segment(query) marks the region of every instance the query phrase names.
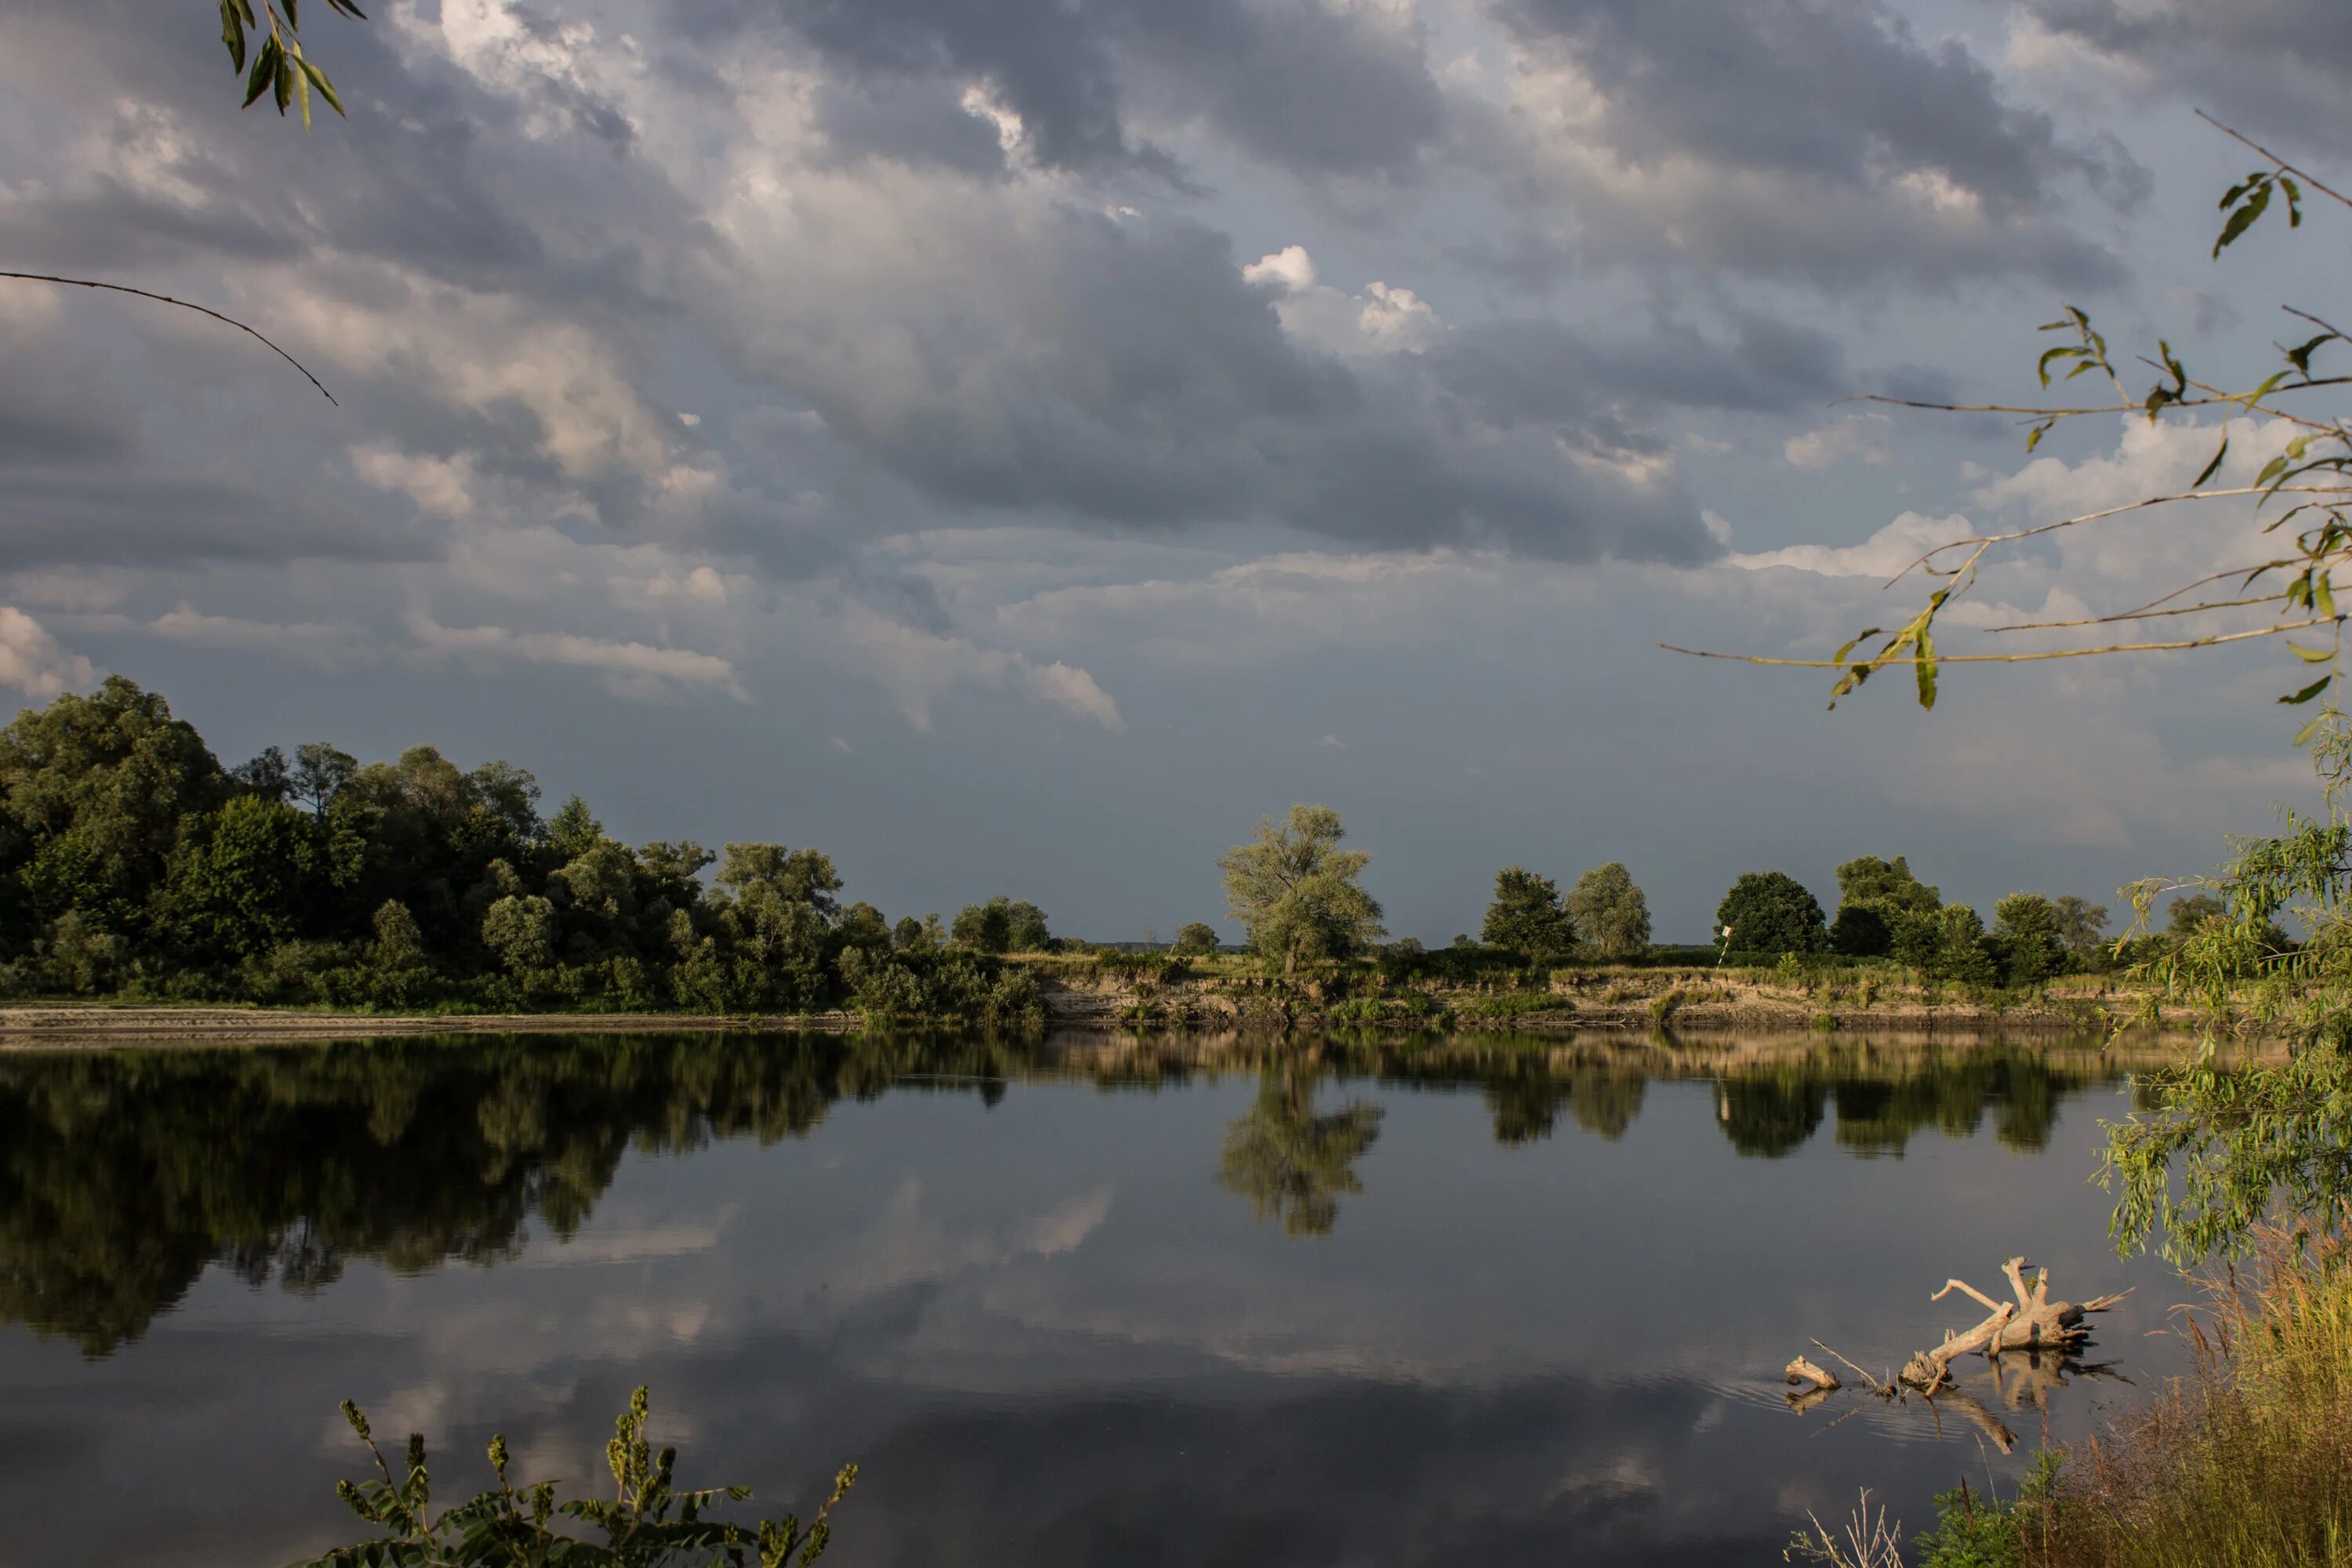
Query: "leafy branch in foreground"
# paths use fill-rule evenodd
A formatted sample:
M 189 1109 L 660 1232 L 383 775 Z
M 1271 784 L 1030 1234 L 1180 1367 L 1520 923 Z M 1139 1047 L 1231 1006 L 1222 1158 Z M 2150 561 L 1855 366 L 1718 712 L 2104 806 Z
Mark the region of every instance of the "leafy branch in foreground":
M 1912 668 L 1921 707 L 1934 707 L 1941 664 L 2009 663 L 2197 648 L 2301 631 L 2316 633 L 2314 642 L 2288 644 L 2315 677 L 2279 700 L 2287 705 L 2306 705 L 2330 691 L 2342 678 L 2343 621 L 2333 595 L 2332 572 L 2352 563 L 2352 420 L 2310 408 L 2306 395 L 2352 384 L 2352 374 L 2314 374 L 2315 357 L 2352 339 L 2319 314 L 2288 306 L 2298 341 L 2275 343 L 2282 366 L 2251 387 L 2228 388 L 2193 374 L 2167 339 L 2137 363 L 2157 374 L 2145 394 L 2133 394 L 2108 342 L 2086 312 L 2071 305 L 2040 330 L 2064 339 L 2040 354 L 2036 373 L 2042 387 L 2092 374 L 2112 388 L 2115 398 L 2075 405 L 1942 404 L 1874 395 L 1861 400 L 1937 412 L 2011 414 L 2026 420 L 2029 453 L 2058 425 L 2093 416 L 2134 415 L 2156 423 L 2218 409 L 2224 420 L 2213 454 L 2189 489 L 2006 532 L 1976 535 L 1931 548 L 1894 575 L 1890 588 L 1916 574 L 1947 580 L 1930 593 L 1926 606 L 1898 627 L 1865 627 L 1826 659 L 1786 658 L 1666 647 L 1669 651 L 1759 664 L 1837 670 L 1830 707 L 1887 668 Z M 2190 636 L 2015 652 L 1941 653 L 1934 638 L 1938 616 L 1976 584 L 1992 552 L 2030 539 L 2191 502 L 2233 497 L 2255 497 L 2257 517 L 2271 512 L 2263 532 L 2284 540 L 2269 555 L 2189 583 L 2136 607 L 2107 615 L 2000 626 L 1988 634 L 2037 633 L 2270 607 L 2275 618 Z M 2216 258 L 2277 207 L 2300 228 L 2306 192 L 2352 209 L 2352 198 L 2207 115 L 2208 121 L 2267 161 L 2223 194 Z M 2230 455 L 2229 419 L 2263 417 L 2294 432 L 2250 484 L 2210 489 Z M 2200 588 L 2233 582 L 2225 596 L 2182 603 Z M 2321 727 L 2315 720 L 2296 737 L 2300 745 Z
M 675 1447 L 654 1451 L 646 1436 L 648 1391 L 640 1385 L 619 1418 L 605 1454 L 616 1487 L 613 1498 L 555 1501 L 556 1482 L 543 1481 L 519 1489 L 508 1479 L 508 1450 L 504 1436 L 494 1436 L 487 1447 L 497 1486 L 436 1515 L 429 1514 L 430 1483 L 423 1436 L 411 1435 L 398 1476 L 377 1447 L 364 1414 L 349 1399 L 340 1408 L 374 1461 L 377 1479 L 338 1482 L 337 1494 L 363 1521 L 385 1531 L 377 1538 L 331 1551 L 291 1568 L 532 1568 L 559 1563 L 594 1568 L 682 1568 L 725 1563 L 736 1568 L 756 1560 L 761 1568 L 808 1568 L 830 1543 L 830 1511 L 856 1480 L 855 1464 L 841 1468 L 831 1493 L 804 1531 L 793 1514 L 746 1527 L 706 1516 L 715 1501 L 747 1501 L 752 1493 L 741 1486 L 678 1492 L 674 1484 Z M 551 1529 L 558 1516 L 597 1527 L 605 1538 L 601 1543 Z
M 2352 729 L 2331 705 L 2309 742 L 2327 800 L 2323 816 L 2286 811 L 2276 834 L 2234 840 L 2231 859 L 2214 875 L 2177 885 L 2152 879 L 2128 889 L 2143 932 L 2158 898 L 2182 886 L 2208 889 L 2221 910 L 2205 917 L 2170 952 L 2132 972 L 2151 985 L 2137 1023 L 2148 1022 L 2166 1003 L 2189 1005 L 2202 1024 L 2203 1047 L 2192 1058 L 2140 1079 L 2140 1108 L 2110 1127 L 2098 1179 L 2119 1197 L 2110 1227 L 2120 1247 L 2132 1250 L 2160 1234 L 2164 1254 L 2184 1263 L 2240 1247 L 2276 1210 L 2312 1216 L 2322 1228 L 2336 1224 L 2352 1192 L 2352 817 L 2344 797 L 2352 785 Z M 2284 1064 L 2231 1068 L 2215 1061 L 2215 1046 L 2229 1037 L 2284 1040 L 2291 1055 Z M 2284 933 L 2289 922 L 2309 933 L 2298 943 Z
M 264 0 L 258 16 L 250 0 L 218 0 L 223 41 L 231 58 L 234 71 L 247 76 L 244 107 L 249 107 L 268 92 L 282 117 L 298 102 L 306 130 L 311 122 L 311 95 L 313 89 L 339 116 L 346 114 L 343 104 L 327 75 L 305 55 L 299 35 L 299 0 Z M 364 14 L 352 0 L 322 0 L 335 14 L 364 21 Z M 263 36 L 247 70 L 248 33 Z

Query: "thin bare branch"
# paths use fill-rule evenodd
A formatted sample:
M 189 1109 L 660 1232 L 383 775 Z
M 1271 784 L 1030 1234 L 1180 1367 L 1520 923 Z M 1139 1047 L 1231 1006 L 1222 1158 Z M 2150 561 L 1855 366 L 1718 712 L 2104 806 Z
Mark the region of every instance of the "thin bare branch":
M 1939 654 L 1926 661 L 1916 656 L 1873 660 L 1832 660 L 1785 658 L 1694 649 L 1660 642 L 1653 646 L 1691 657 L 1782 667 L 1843 670 L 1864 663 L 1874 668 L 1915 666 L 1927 661 L 1938 666 L 1961 663 L 2019 663 L 2132 652 L 2180 650 L 2237 642 L 2314 627 L 2338 625 L 2345 617 L 2321 617 L 2273 626 L 2186 640 L 2108 645 L 2084 648 L 2004 654 Z
M 2194 111 L 2198 117 L 2272 162 L 2280 172 L 2293 175 L 2308 186 L 2351 208 L 2352 199 L 2319 180 L 2307 171 L 2287 162 L 2268 149 L 2200 108 Z
M 137 288 L 84 279 L 13 271 L 0 270 L 0 279 L 41 282 L 121 293 L 188 310 L 225 323 L 252 337 L 299 372 L 332 405 L 340 405 L 313 374 L 293 356 L 252 326 L 208 307 Z

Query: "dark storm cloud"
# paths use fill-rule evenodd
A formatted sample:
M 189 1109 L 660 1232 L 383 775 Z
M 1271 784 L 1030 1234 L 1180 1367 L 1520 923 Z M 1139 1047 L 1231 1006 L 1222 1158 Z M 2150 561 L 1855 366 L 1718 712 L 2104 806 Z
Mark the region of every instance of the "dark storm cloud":
M 826 82 L 817 92 L 816 121 L 825 139 L 845 157 L 873 156 L 919 166 L 932 165 L 976 178 L 996 177 L 1007 171 L 1003 152 L 993 125 L 966 110 L 954 85 L 936 77 L 878 75 L 857 80 Z
M 862 363 L 824 354 L 819 339 L 775 330 L 745 352 L 744 374 L 786 384 L 809 400 L 835 435 L 949 506 L 1046 511 L 1092 525 L 1158 530 L 1205 521 L 1270 521 L 1380 548 L 1495 542 L 1556 558 L 1705 559 L 1716 550 L 1688 498 L 1612 477 L 1616 457 L 1648 451 L 1609 406 L 1607 378 L 1638 379 L 1606 353 L 1585 353 L 1561 367 L 1563 395 L 1525 409 L 1478 393 L 1488 358 L 1521 351 L 1511 331 L 1479 332 L 1437 354 L 1391 353 L 1340 361 L 1286 334 L 1267 291 L 1244 281 L 1226 237 L 1192 223 L 1121 224 L 1089 214 L 1064 213 L 1041 258 L 1058 271 L 1037 287 L 971 286 L 929 314 L 893 322 L 917 338 L 919 356 L 957 367 L 952 390 L 880 388 Z M 884 306 L 846 300 L 835 306 L 855 312 Z M 1596 389 L 1577 378 L 1579 364 L 1604 382 Z M 1562 455 L 1562 446 L 1598 462 L 1598 469 Z
M 385 562 L 429 560 L 441 555 L 440 530 L 428 524 L 387 524 L 325 487 L 257 485 L 148 465 L 131 474 L 110 466 L 45 467 L 11 466 L 0 470 L 0 511 L 9 521 L 0 532 L 0 572 L 64 564 L 146 568 L 205 562 L 276 563 L 302 559 Z
M 2008 102 L 1993 72 L 1957 40 L 1926 44 L 1885 4 L 1765 0 L 1728 6 L 1707 0 L 1494 0 L 1493 13 L 1536 58 L 1571 62 L 1606 104 L 1583 136 L 1625 168 L 1681 182 L 1696 174 L 1707 189 L 1665 216 L 1624 205 L 1606 187 L 1586 193 L 1596 213 L 1582 233 L 1550 248 L 1474 240 L 1502 268 L 1526 273 L 1585 254 L 1676 253 L 1714 272 L 1770 276 L 1832 291 L 1864 279 L 1938 287 L 1975 274 L 2030 275 L 2084 287 L 2119 282 L 2121 266 L 2056 209 L 2061 182 L 2076 181 L 2111 205 L 2128 209 L 2147 194 L 2150 176 L 2111 140 L 2063 138 L 2048 115 Z M 1906 180 L 1937 178 L 1978 206 L 1966 222 L 1937 214 Z M 1542 166 L 1544 148 L 1531 144 L 1519 154 Z
M 1311 0 L 674 0 L 675 31 L 631 23 L 646 81 L 692 84 L 712 120 L 656 140 L 732 135 L 729 41 L 774 32 L 822 68 L 809 87 L 819 170 L 869 157 L 907 164 L 913 182 L 809 195 L 780 255 L 718 230 L 718 191 L 646 148 L 593 70 L 497 68 L 478 79 L 387 21 L 322 26 L 316 36 L 356 113 L 310 136 L 234 107 L 233 86 L 203 28 L 136 26 L 129 0 L 47 1 L 48 26 L 121 46 L 113 68 L 185 121 L 163 181 L 106 171 L 53 182 L 0 209 L 0 240 L 59 268 L 300 267 L 313 298 L 383 323 L 431 320 L 446 289 L 496 302 L 512 331 L 480 351 L 538 364 L 540 331 L 572 331 L 607 356 L 657 425 L 681 392 L 663 373 L 675 337 L 735 378 L 688 406 L 778 402 L 815 412 L 824 463 L 781 465 L 720 433 L 666 429 L 666 454 L 715 451 L 732 487 L 703 518 L 664 524 L 664 478 L 638 457 L 557 455 L 543 407 L 513 396 L 457 397 L 432 336 L 338 375 L 352 431 L 315 461 L 314 486 L 355 442 L 455 461 L 556 511 L 583 501 L 606 530 L 737 552 L 773 576 L 838 571 L 862 537 L 973 512 L 1024 513 L 1108 531 L 1265 521 L 1378 548 L 1493 542 L 1558 559 L 1706 560 L 1717 550 L 1672 477 L 1659 423 L 1677 408 L 1780 415 L 1854 389 L 1836 340 L 1733 306 L 1717 336 L 1673 326 L 1606 337 L 1538 320 L 1464 324 L 1415 351 L 1333 354 L 1286 331 L 1267 289 L 1244 282 L 1229 237 L 1181 214 L 1108 218 L 1093 172 L 1126 173 L 1160 156 L 1130 121 L 1205 127 L 1261 163 L 1307 177 L 1402 175 L 1454 142 L 1456 111 L 1433 80 L 1419 32 Z M 1506 0 L 1505 19 L 1522 39 L 1570 51 L 1608 88 L 1606 134 L 1633 161 L 1675 154 L 1734 172 L 1795 172 L 1838 185 L 1845 207 L 1814 215 L 1768 189 L 1754 206 L 1673 215 L 1695 258 L 1816 283 L 1916 266 L 1930 282 L 1998 265 L 2084 276 L 2105 258 L 2065 228 L 2025 219 L 1982 236 L 1980 256 L 1885 207 L 1887 171 L 1936 170 L 1997 209 L 2035 208 L 2055 171 L 2088 167 L 2040 117 L 2008 108 L 1986 68 L 1955 46 L 1925 46 L 1877 10 L 1770 0 L 1732 8 L 1667 0 Z M 961 96 L 977 79 L 1023 119 L 1027 153 L 1071 176 L 1023 176 Z M 1006 194 L 926 228 L 922 209 L 978 182 Z M 516 12 L 526 40 L 560 58 L 568 39 L 543 8 Z M 157 160 L 136 118 L 116 119 L 120 171 Z M 1664 219 L 1592 241 L 1637 254 Z M 860 268 L 856 245 L 900 247 L 887 266 Z M 903 340 L 919 372 L 865 346 Z M 833 506 L 803 505 L 817 468 Z
M 688 34 L 705 37 L 781 19 L 866 90 L 890 92 L 889 83 L 950 84 L 950 98 L 975 79 L 986 81 L 1024 122 L 1034 156 L 1048 166 L 1095 171 L 1138 164 L 1165 174 L 1174 170 L 1166 153 L 1136 134 L 1129 122 L 1139 100 L 1170 121 L 1200 121 L 1254 156 L 1302 174 L 1402 173 L 1443 131 L 1443 104 L 1417 37 L 1307 0 L 787 0 L 781 5 L 737 0 L 677 0 L 677 12 Z M 895 141 L 896 128 L 875 127 L 884 134 L 863 145 L 878 152 Z
M 2352 121 L 2343 86 L 2352 68 L 2352 22 L 2339 0 L 2231 0 L 2226 4 L 2184 3 L 2159 10 L 2119 5 L 2116 0 L 2021 0 L 2043 27 L 2146 70 L 2167 86 L 2210 100 L 2207 106 L 2243 129 L 2303 140 L 2284 155 L 2314 154 L 2340 144 Z
M 1599 408 L 1627 399 L 1653 405 L 1782 413 L 1829 400 L 1853 389 L 1842 346 L 1819 330 L 1753 316 L 1742 319 L 1731 342 L 1718 344 L 1686 326 L 1663 327 L 1647 337 L 1597 341 L 1558 322 L 1493 322 L 1458 331 L 1428 358 L 1450 390 L 1477 405 L 1487 417 L 1562 421 L 1588 417 Z
M 1570 48 L 1612 102 L 1608 133 L 1619 148 L 1638 160 L 1688 153 L 1727 166 L 1790 169 L 1859 183 L 1874 178 L 1873 162 L 1886 159 L 1906 169 L 1937 169 L 1990 201 L 2008 204 L 2035 201 L 2045 190 L 2048 171 L 2083 161 L 2060 144 L 2049 118 L 2004 104 L 1991 72 L 1957 41 L 1923 46 L 1899 16 L 1874 5 L 1815 5 L 1798 0 L 1752 0 L 1728 6 L 1705 0 L 1503 0 L 1501 14 L 1526 37 L 1556 39 Z

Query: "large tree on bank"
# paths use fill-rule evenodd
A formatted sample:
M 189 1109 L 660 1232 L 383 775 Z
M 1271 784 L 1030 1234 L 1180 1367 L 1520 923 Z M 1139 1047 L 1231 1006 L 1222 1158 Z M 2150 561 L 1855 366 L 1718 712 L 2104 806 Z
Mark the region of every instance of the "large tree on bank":
M 1381 938 L 1381 908 L 1360 884 L 1369 854 L 1338 847 L 1345 834 L 1339 811 L 1328 806 L 1295 805 L 1281 824 L 1270 816 L 1262 819 L 1253 841 L 1231 847 L 1219 860 L 1230 917 L 1244 923 L 1251 945 L 1267 959 L 1281 958 L 1285 974 L 1295 973 L 1299 960 L 1342 956 Z

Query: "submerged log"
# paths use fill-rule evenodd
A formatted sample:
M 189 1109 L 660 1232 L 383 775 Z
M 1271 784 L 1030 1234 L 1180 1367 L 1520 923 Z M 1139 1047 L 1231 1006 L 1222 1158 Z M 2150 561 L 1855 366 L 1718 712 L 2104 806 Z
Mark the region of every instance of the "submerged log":
M 1792 1385 L 1809 1382 L 1816 1390 L 1825 1393 L 1841 1387 L 1839 1379 L 1819 1365 L 1801 1356 L 1789 1363 L 1785 1370 L 1786 1382 Z

